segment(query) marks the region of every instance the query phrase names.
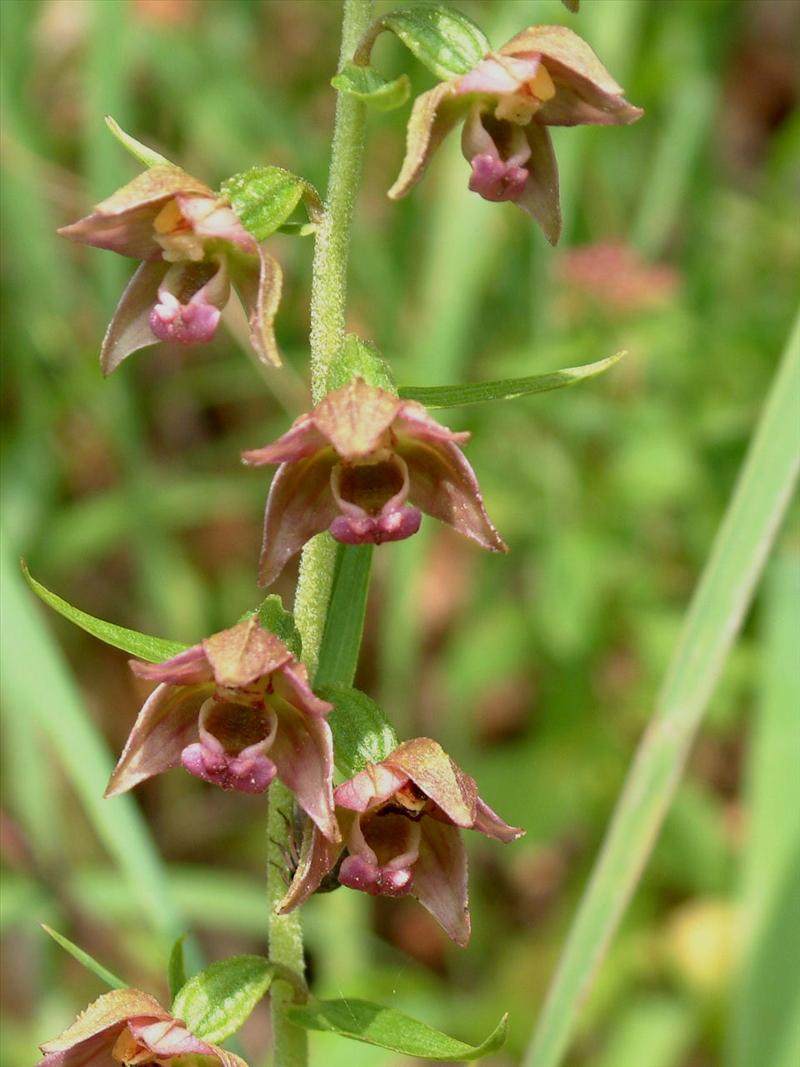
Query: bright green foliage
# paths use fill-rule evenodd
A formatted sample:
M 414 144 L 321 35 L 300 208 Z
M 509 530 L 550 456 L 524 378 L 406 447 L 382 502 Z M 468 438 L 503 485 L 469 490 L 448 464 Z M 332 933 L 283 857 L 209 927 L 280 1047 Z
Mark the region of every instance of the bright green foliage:
M 400 107 L 408 100 L 411 90 L 410 82 L 407 75 L 403 74 L 391 81 L 384 79 L 374 68 L 353 63 L 348 63 L 331 80 L 331 84 L 334 88 L 366 103 L 380 111 L 388 111 Z
M 334 710 L 330 712 L 327 720 L 333 732 L 335 764 L 345 777 L 349 778 L 365 768 L 368 764 L 382 762 L 399 744 L 395 730 L 377 703 L 364 693 L 343 685 L 329 684 L 317 687 L 318 694 L 335 705 Z
M 322 213 L 322 204 L 316 191 L 308 182 L 283 168 L 275 166 L 263 166 L 248 169 L 225 180 L 221 188 L 245 228 L 259 241 L 264 240 L 286 223 L 300 202 L 304 201 L 311 223 L 319 223 Z
M 507 1018 L 503 1017 L 491 1034 L 480 1045 L 472 1046 L 449 1036 L 399 1011 L 363 1000 L 349 999 L 320 1001 L 288 1009 L 293 1022 L 309 1029 L 332 1032 L 351 1039 L 382 1047 L 397 1052 L 436 1061 L 474 1061 L 497 1050 L 504 1044 L 507 1028 Z
M 129 984 L 120 979 L 97 961 L 93 957 L 64 936 L 44 923 L 41 928 L 58 944 L 75 959 L 111 988 L 127 988 Z
M 472 20 L 456 9 L 439 4 L 422 4 L 408 9 L 398 9 L 382 17 L 370 35 L 372 39 L 384 28 L 393 31 L 413 54 L 440 79 L 446 80 L 465 73 L 475 66 L 491 46 L 483 32 Z
M 182 1019 L 195 1035 L 211 1042 L 222 1041 L 240 1028 L 269 988 L 275 974 L 275 966 L 262 956 L 241 955 L 218 961 L 194 976 L 180 989 L 173 1002 L 172 1011 L 176 1017 Z

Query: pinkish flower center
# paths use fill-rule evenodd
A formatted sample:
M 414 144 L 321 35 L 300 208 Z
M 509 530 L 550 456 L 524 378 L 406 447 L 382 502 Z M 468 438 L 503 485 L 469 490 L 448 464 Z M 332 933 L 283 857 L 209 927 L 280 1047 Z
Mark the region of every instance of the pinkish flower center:
M 368 463 L 336 464 L 331 475 L 331 486 L 334 497 L 342 513 L 331 524 L 330 531 L 335 540 L 350 544 L 379 543 L 404 539 L 416 533 L 422 520 L 419 510 L 405 503 L 409 490 L 409 477 L 407 465 L 399 456 L 390 454 L 387 458 Z
M 378 811 L 358 816 L 354 819 L 347 841 L 349 854 L 342 863 L 339 873 L 340 884 L 375 896 L 380 895 L 395 897 L 407 895 L 413 887 L 413 867 L 418 858 L 421 837 L 420 814 L 415 817 L 399 811 L 391 803 Z
M 221 312 L 229 297 L 230 289 L 227 267 L 224 258 L 219 260 L 212 259 L 202 263 L 181 263 L 169 268 L 158 290 L 158 300 L 150 312 L 149 321 L 153 333 L 161 340 L 189 344 L 209 342 L 216 332 Z
M 170 199 L 154 219 L 153 223 L 155 240 L 161 246 L 163 259 L 171 262 L 188 261 L 201 261 L 205 255 L 203 238 L 197 235 L 190 220 L 185 217 L 176 199 Z
M 189 773 L 222 788 L 251 793 L 261 793 L 268 787 L 276 773 L 275 765 L 266 757 L 278 728 L 277 715 L 267 706 L 260 708 L 247 704 L 211 697 L 203 703 L 198 722 L 199 741 L 186 747 L 181 754 L 181 763 Z

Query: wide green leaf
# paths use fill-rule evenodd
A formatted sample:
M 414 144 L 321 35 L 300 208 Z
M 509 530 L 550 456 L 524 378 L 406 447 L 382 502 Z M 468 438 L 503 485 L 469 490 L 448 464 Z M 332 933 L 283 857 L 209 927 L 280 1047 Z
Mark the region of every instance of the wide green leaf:
M 687 614 L 683 628 L 655 706 L 653 717 L 640 743 L 572 928 L 525 1061 L 525 1067 L 557 1067 L 562 1061 L 588 985 L 638 883 L 680 779 L 691 744 L 745 614 L 796 481 L 800 459 L 800 436 L 797 414 L 800 409 L 800 316 L 782 359 L 732 497 Z
M 381 111 L 389 111 L 401 106 L 408 100 L 411 90 L 410 81 L 405 73 L 391 81 L 384 79 L 373 67 L 348 63 L 331 79 L 331 85 L 336 89 L 360 100 Z
M 589 364 L 544 374 L 512 379 L 449 386 L 421 387 L 408 386 L 399 388 L 399 395 L 403 398 L 417 401 L 429 408 L 446 408 L 496 400 L 506 400 L 567 387 L 601 374 L 620 360 L 626 353 L 622 351 L 602 360 Z
M 258 242 L 265 239 L 285 224 L 300 202 L 304 201 L 311 223 L 320 222 L 323 209 L 319 196 L 313 186 L 305 180 L 283 168 L 275 166 L 258 166 L 232 176 L 222 183 L 221 190 L 228 199 L 241 222 Z
M 356 53 L 356 61 L 368 60 L 373 42 L 382 30 L 391 30 L 422 63 L 442 80 L 449 80 L 471 70 L 491 48 L 490 43 L 481 29 L 469 18 L 455 9 L 437 4 L 422 4 L 412 8 L 394 10 L 376 21 L 365 36 Z
M 393 727 L 378 704 L 361 691 L 342 685 L 327 685 L 317 688 L 318 695 L 334 704 L 334 710 L 327 716 L 327 721 L 332 730 L 336 765 L 347 778 L 351 777 L 369 764 L 380 762 L 399 745 L 399 741 Z
M 315 686 L 336 685 L 350 686 L 355 676 L 364 625 L 373 550 L 371 545 L 354 546 L 340 544 L 337 549 L 333 583 L 314 682 Z
M 309 1030 L 333 1032 L 348 1038 L 384 1048 L 400 1053 L 436 1061 L 455 1061 L 476 1060 L 499 1049 L 505 1041 L 507 1028 L 507 1016 L 503 1017 L 489 1036 L 481 1044 L 474 1046 L 451 1037 L 397 1010 L 359 999 L 319 1001 L 290 1007 L 287 1012 L 294 1023 Z
M 159 153 L 140 142 L 125 131 L 121 127 L 112 116 L 106 114 L 105 119 L 106 125 L 112 134 L 127 151 L 147 167 L 158 166 L 177 166 Z
M 266 958 L 254 955 L 240 955 L 216 962 L 194 976 L 180 989 L 173 1002 L 172 1013 L 183 1021 L 195 1035 L 205 1040 L 216 1042 L 224 1040 L 240 1028 L 267 991 L 275 974 L 275 966 Z
M 45 924 L 41 924 L 43 930 L 67 952 L 108 986 L 115 989 L 128 988 L 129 984 L 119 978 L 97 961 L 89 954 L 57 931 Z
M 187 649 L 188 645 L 160 638 L 116 625 L 83 612 L 49 590 L 32 576 L 24 560 L 22 570 L 25 578 L 31 588 L 45 603 L 77 626 L 108 644 L 149 662 L 161 662 L 174 656 Z

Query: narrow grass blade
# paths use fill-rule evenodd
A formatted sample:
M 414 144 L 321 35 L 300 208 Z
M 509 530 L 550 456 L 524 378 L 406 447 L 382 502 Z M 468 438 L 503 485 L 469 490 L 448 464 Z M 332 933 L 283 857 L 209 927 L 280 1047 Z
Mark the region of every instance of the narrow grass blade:
M 117 977 L 91 956 L 57 931 L 45 924 L 41 924 L 44 931 L 62 948 L 108 986 L 115 989 L 128 988 L 129 984 Z
M 730 1044 L 726 1061 L 732 1067 L 792 1067 L 800 1062 L 800 821 L 800 777 L 797 772 L 800 749 L 800 675 L 797 665 L 797 649 L 800 630 L 800 557 L 788 554 L 775 560 L 766 585 L 764 658 L 761 698 L 753 729 L 746 789 L 748 825 L 743 875 L 742 900 L 743 947 L 741 973 L 731 1007 Z
M 797 320 L 733 495 L 687 615 L 683 629 L 655 707 L 654 716 L 642 740 L 571 931 L 524 1065 L 528 1067 L 556 1067 L 562 1061 L 582 998 L 638 882 L 676 788 L 692 740 L 746 610 L 795 483 L 800 455 L 797 412 L 800 408 L 800 319 Z
M 372 546 L 353 546 L 339 545 L 337 551 L 336 568 L 317 670 L 314 678 L 315 686 L 331 685 L 350 686 L 355 676 L 364 624 L 372 558 Z
M 615 364 L 625 353 L 619 352 L 609 357 L 590 364 L 564 369 L 550 373 L 519 378 L 459 385 L 432 387 L 400 387 L 400 397 L 417 401 L 430 408 L 445 408 L 489 401 L 515 399 L 522 396 L 546 392 L 566 387 L 600 374 Z

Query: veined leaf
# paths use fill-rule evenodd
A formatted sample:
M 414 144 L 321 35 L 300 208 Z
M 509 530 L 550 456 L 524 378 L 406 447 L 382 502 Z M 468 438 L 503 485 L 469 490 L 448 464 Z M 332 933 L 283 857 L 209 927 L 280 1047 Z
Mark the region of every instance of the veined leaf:
M 111 988 L 120 989 L 129 987 L 129 983 L 124 982 L 87 953 L 61 934 L 45 924 L 41 924 L 43 930 L 58 944 L 75 959 Z
M 405 1054 L 438 1061 L 453 1061 L 476 1060 L 497 1050 L 504 1043 L 507 1029 L 507 1016 L 503 1017 L 493 1032 L 479 1045 L 473 1046 L 445 1034 L 395 1009 L 358 999 L 342 999 L 316 1002 L 288 1007 L 288 1015 L 295 1024 L 310 1030 L 333 1032 L 345 1037 Z
M 176 165 L 159 153 L 140 142 L 125 131 L 121 127 L 111 115 L 105 115 L 105 122 L 111 133 L 124 148 L 139 161 L 149 168 L 158 165 L 175 167 Z
M 276 967 L 266 958 L 254 955 L 241 955 L 218 961 L 189 979 L 175 997 L 172 1008 L 173 1014 L 184 1021 L 193 1034 L 205 1040 L 216 1042 L 224 1040 L 240 1028 L 268 989 L 276 972 Z
M 315 689 L 322 698 L 334 704 L 334 709 L 326 719 L 333 733 L 336 766 L 348 778 L 359 772 L 370 763 L 378 763 L 387 757 L 400 743 L 391 724 L 378 704 L 361 691 L 342 685 L 325 685 Z
M 423 4 L 412 8 L 393 11 L 377 20 L 370 28 L 356 51 L 355 62 L 368 61 L 374 39 L 384 30 L 391 30 L 422 63 L 442 80 L 448 80 L 466 73 L 475 66 L 490 49 L 490 43 L 481 29 L 470 19 L 457 10 L 437 4 Z
M 77 626 L 108 644 L 149 662 L 161 662 L 174 656 L 187 649 L 188 645 L 160 638 L 116 625 L 88 614 L 70 604 L 66 600 L 51 592 L 31 575 L 24 560 L 21 565 L 24 576 L 30 587 L 45 603 Z
M 411 90 L 410 81 L 405 73 L 391 81 L 384 79 L 374 68 L 353 63 L 348 63 L 331 79 L 331 85 L 338 91 L 346 93 L 381 111 L 389 111 L 401 106 L 408 100 Z
M 305 204 L 311 223 L 317 223 L 321 220 L 323 209 L 318 193 L 310 183 L 283 168 L 275 166 L 258 166 L 232 176 L 222 183 L 221 191 L 228 199 L 241 222 L 258 242 L 265 239 L 285 224 L 302 199 Z
M 399 395 L 403 398 L 417 401 L 429 408 L 446 408 L 496 400 L 506 400 L 567 387 L 602 373 L 619 361 L 626 353 L 621 351 L 611 356 L 590 364 L 534 376 L 488 382 L 448 386 L 426 387 L 407 386 L 399 388 Z

